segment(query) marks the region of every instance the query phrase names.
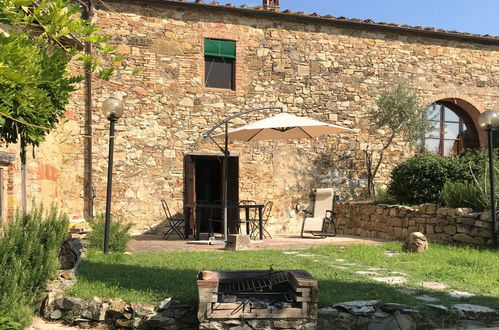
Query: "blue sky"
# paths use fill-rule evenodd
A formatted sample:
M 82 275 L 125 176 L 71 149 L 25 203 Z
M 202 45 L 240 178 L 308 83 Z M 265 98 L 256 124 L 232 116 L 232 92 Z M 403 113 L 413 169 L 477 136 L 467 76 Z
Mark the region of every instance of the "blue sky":
M 300 0 L 280 0 L 282 10 L 289 9 L 296 11 L 303 11 L 309 13 L 316 12 L 322 15 L 329 14 L 335 16 L 343 16 L 351 18 L 371 19 L 378 22 L 391 22 L 403 24 L 426 26 L 458 31 L 499 36 L 499 0 L 310 0 L 306 1 Z M 230 1 L 218 0 L 219 4 L 231 3 L 238 5 L 246 4 L 250 6 L 262 5 L 262 0 L 234 0 Z

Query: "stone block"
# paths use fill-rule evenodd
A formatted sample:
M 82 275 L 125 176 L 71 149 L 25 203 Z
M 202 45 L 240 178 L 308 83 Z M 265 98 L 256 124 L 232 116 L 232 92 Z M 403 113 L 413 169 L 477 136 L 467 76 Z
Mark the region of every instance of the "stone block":
M 458 233 L 460 233 L 469 234 L 471 230 L 471 226 L 465 225 L 457 225 L 456 228 Z
M 402 251 L 407 252 L 415 252 L 419 253 L 424 252 L 428 249 L 428 240 L 425 235 L 420 232 L 413 232 L 408 235 L 404 242 L 404 244 L 402 248 Z
M 434 233 L 434 229 L 433 225 L 429 224 L 427 224 L 425 228 L 426 228 L 426 233 L 428 234 L 432 234 Z
M 402 228 L 400 227 L 394 227 L 393 230 L 393 235 L 397 238 L 403 238 Z
M 466 234 L 460 233 L 453 235 L 453 239 L 455 242 L 471 244 L 476 244 L 476 240 L 472 237 Z
M 492 235 L 491 231 L 487 230 L 479 230 L 478 235 L 480 237 L 487 238 L 491 238 L 492 236 Z
M 400 218 L 392 218 L 391 221 L 390 220 L 392 226 L 397 227 L 402 227 L 402 219 Z
M 452 225 L 448 225 L 443 227 L 443 230 L 446 234 L 453 235 L 457 232 L 456 226 Z
M 226 250 L 231 250 L 235 251 L 242 250 L 251 250 L 251 242 L 250 237 L 249 235 L 237 234 L 232 234 L 228 236 L 227 241 L 225 247 Z
M 490 222 L 488 222 L 481 220 L 476 220 L 474 224 L 474 226 L 478 228 L 482 228 L 491 229 L 491 227 L 492 227 Z
M 421 204 L 421 206 L 420 211 L 425 214 L 432 215 L 436 214 L 437 205 L 432 203 L 427 203 L 425 204 Z
M 436 213 L 437 215 L 438 216 L 443 217 L 447 216 L 451 216 L 451 217 L 455 215 L 456 213 L 456 209 L 452 208 L 439 208 Z
M 475 223 L 475 219 L 466 217 L 459 217 L 461 218 L 457 218 L 456 222 L 459 224 L 468 225 L 474 225 Z

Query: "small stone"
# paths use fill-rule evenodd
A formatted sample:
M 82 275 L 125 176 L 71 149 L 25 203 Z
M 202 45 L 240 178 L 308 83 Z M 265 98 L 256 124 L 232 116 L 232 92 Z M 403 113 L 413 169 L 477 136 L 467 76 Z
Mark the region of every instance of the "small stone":
M 123 319 L 120 319 L 116 320 L 115 324 L 117 327 L 126 328 L 133 328 L 134 326 L 134 322 L 133 320 Z
M 57 299 L 55 303 L 58 308 L 64 310 L 80 309 L 83 304 L 83 303 L 82 299 L 73 297 L 62 297 L 58 299 Z
M 396 290 L 400 292 L 405 294 L 412 295 L 416 293 L 416 291 L 412 289 L 406 288 L 397 288 Z
M 175 324 L 176 323 L 175 319 L 172 318 L 164 315 L 158 314 L 156 314 L 149 317 L 145 320 L 145 324 L 149 327 L 153 329 L 158 329 L 171 326 Z
M 352 314 L 365 314 L 374 313 L 381 302 L 382 301 L 376 300 L 371 300 L 369 301 L 353 301 L 336 304 L 332 307 L 339 307 L 346 310 L 347 311 Z
M 415 298 L 422 301 L 429 302 L 438 302 L 439 300 L 440 299 L 430 296 L 426 295 L 422 295 L 420 296 L 416 296 Z
M 449 308 L 447 306 L 434 304 L 426 304 L 429 306 L 433 308 L 434 309 L 444 312 L 448 312 L 449 310 Z
M 168 309 L 170 307 L 171 303 L 171 297 L 169 297 L 160 302 L 159 306 L 158 307 L 158 311 L 162 311 Z
M 105 319 L 105 315 L 108 308 L 109 308 L 109 304 L 105 303 L 102 303 L 102 300 L 98 297 L 94 297 L 89 303 L 87 307 L 81 314 L 82 317 L 92 320 L 98 321 L 102 321 Z
M 336 262 L 343 262 L 346 260 L 344 259 L 335 259 Z
M 122 316 L 128 308 L 128 306 L 126 302 L 123 299 L 117 298 L 113 299 L 111 299 L 109 303 L 110 305 L 108 312 L 112 314 L 118 315 Z
M 130 305 L 135 314 L 140 317 L 146 317 L 154 314 L 154 306 L 151 305 L 146 303 L 138 302 L 132 302 Z
M 378 322 L 373 323 L 369 323 L 367 327 L 368 330 L 400 330 L 397 323 L 395 319 L 391 318 L 386 321 L 382 323 Z
M 385 254 L 386 255 L 389 257 L 391 257 L 396 256 L 401 254 L 400 252 L 396 251 L 386 251 Z
M 413 319 L 409 316 L 404 314 L 399 313 L 401 312 L 396 312 L 394 316 L 396 321 L 397 322 L 400 329 L 407 330 L 415 330 L 416 328 L 416 324 Z
M 58 320 L 62 317 L 62 313 L 61 310 L 57 309 L 53 311 L 50 314 L 50 318 L 53 320 Z
M 496 311 L 494 309 L 484 306 L 469 304 L 457 304 L 452 306 L 452 309 L 456 310 L 461 316 L 466 318 L 473 319 L 478 319 L 483 320 L 488 319 L 492 319 L 498 316 Z
M 406 278 L 402 277 L 398 277 L 394 276 L 396 277 L 377 277 L 371 278 L 374 280 L 385 283 L 392 284 L 401 284 L 406 282 Z
M 272 328 L 285 329 L 297 329 L 302 325 L 303 321 L 301 320 L 275 320 L 273 321 L 274 327 Z
M 378 275 L 378 273 L 370 271 L 356 271 L 356 274 L 365 275 Z
M 397 311 L 402 313 L 406 313 L 408 314 L 417 312 L 416 311 L 416 310 L 404 305 L 393 303 L 386 303 L 381 306 L 381 310 L 387 312 L 393 312 Z
M 436 290 L 443 290 L 447 288 L 447 285 L 443 283 L 439 282 L 429 281 L 425 282 L 423 282 L 421 283 L 422 287 L 429 289 Z
M 318 314 L 329 315 L 337 315 L 339 313 L 337 309 L 333 307 L 323 307 L 318 310 Z
M 476 295 L 466 292 L 457 291 L 453 291 L 449 293 L 450 296 L 457 299 L 468 299 Z
M 75 276 L 74 269 L 70 269 L 66 270 L 62 270 L 59 272 L 59 276 L 64 279 L 67 280 L 74 280 L 75 278 Z

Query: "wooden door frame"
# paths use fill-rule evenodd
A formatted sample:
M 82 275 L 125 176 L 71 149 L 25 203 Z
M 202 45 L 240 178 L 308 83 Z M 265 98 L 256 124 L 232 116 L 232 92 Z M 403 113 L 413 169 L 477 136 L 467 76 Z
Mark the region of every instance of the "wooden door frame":
M 192 213 L 186 205 L 192 205 L 196 199 L 196 180 L 195 176 L 196 168 L 195 159 L 213 159 L 218 158 L 223 159 L 223 153 L 217 153 L 193 152 L 184 154 L 184 182 L 183 205 L 185 224 L 185 234 L 187 238 L 189 234 L 191 234 L 193 223 Z M 239 200 L 239 154 L 235 153 L 230 155 L 229 162 L 229 172 L 231 167 L 231 162 L 235 165 L 236 185 L 231 185 L 231 176 L 229 173 L 229 184 L 228 186 L 229 198 Z M 221 164 L 222 169 L 223 171 L 223 164 Z M 234 186 L 238 187 L 234 190 Z

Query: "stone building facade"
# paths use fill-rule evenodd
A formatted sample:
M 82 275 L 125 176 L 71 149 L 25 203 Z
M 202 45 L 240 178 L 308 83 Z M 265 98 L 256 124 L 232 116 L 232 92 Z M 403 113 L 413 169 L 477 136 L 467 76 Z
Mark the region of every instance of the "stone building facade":
M 107 161 L 108 124 L 98 108 L 106 98 L 116 92 L 122 94 L 126 113 L 117 123 L 113 197 L 113 212 L 125 221 L 132 221 L 139 232 L 157 228 L 164 221 L 159 199 L 165 199 L 176 214 L 182 214 L 186 187 L 186 162 L 195 158 L 209 170 L 197 169 L 198 181 L 214 175 L 209 169 L 217 172 L 220 153 L 214 144 L 202 138 L 201 134 L 228 116 L 249 109 L 267 106 L 281 106 L 288 112 L 352 128 L 353 132 L 309 140 L 231 143 L 230 149 L 238 168 L 239 199 L 252 199 L 260 202 L 273 201 L 274 207 L 268 227 L 270 232 L 298 232 L 302 217 L 295 212 L 296 203 L 307 203 L 312 189 L 333 186 L 346 198 L 360 196 L 366 185 L 364 150 L 368 147 L 380 149 L 383 132 L 372 130 L 366 116 L 383 90 L 400 77 L 411 81 L 427 105 L 437 101 L 446 101 L 463 109 L 476 126 L 478 115 L 486 109 L 499 110 L 499 38 L 430 29 L 281 11 L 274 7 L 238 7 L 180 1 L 131 1 L 113 0 L 95 10 L 94 21 L 117 47 L 118 53 L 125 55 L 126 68 L 118 70 L 109 82 L 93 80 L 93 136 L 84 135 L 83 91 L 79 90 L 67 110 L 68 120 L 39 149 L 36 159 L 30 160 L 28 181 L 30 194 L 57 201 L 70 215 L 83 216 L 84 192 L 84 167 L 83 140 L 89 138 L 93 140 L 94 213 L 104 210 Z M 205 39 L 235 41 L 234 89 L 225 89 L 205 87 Z M 378 176 L 378 184 L 387 183 L 391 168 L 411 155 L 412 151 L 401 138 L 392 145 Z M 230 126 L 235 127 L 269 116 L 273 112 L 256 112 L 233 121 Z M 483 133 L 477 128 L 481 145 L 485 143 Z M 131 73 L 136 67 L 141 71 L 137 74 Z

